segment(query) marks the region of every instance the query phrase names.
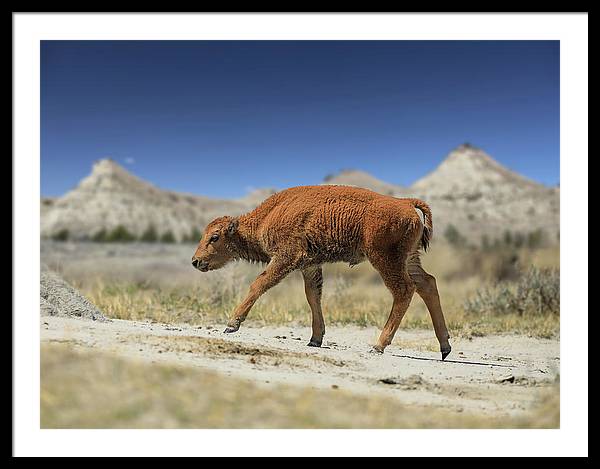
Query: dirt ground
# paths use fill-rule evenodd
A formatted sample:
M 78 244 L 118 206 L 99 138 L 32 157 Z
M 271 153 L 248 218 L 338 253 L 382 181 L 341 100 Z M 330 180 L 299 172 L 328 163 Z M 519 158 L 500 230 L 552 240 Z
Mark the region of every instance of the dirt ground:
M 233 335 L 222 334 L 223 325 L 192 326 L 118 320 L 96 321 L 66 317 L 44 316 L 41 320 L 41 343 L 68 343 L 75 348 L 110 353 L 123 358 L 198 368 L 249 381 L 264 387 L 284 385 L 320 389 L 342 389 L 358 395 L 390 397 L 406 405 L 432 406 L 452 411 L 499 417 L 524 415 L 535 405 L 541 393 L 553 387 L 559 377 L 559 339 L 539 339 L 516 335 L 491 336 L 452 340 L 453 352 L 443 363 L 436 349 L 432 331 L 400 330 L 395 341 L 382 356 L 368 353 L 379 332 L 375 327 L 342 326 L 329 328 L 322 349 L 306 347 L 310 333 L 309 328 L 294 326 L 243 327 Z

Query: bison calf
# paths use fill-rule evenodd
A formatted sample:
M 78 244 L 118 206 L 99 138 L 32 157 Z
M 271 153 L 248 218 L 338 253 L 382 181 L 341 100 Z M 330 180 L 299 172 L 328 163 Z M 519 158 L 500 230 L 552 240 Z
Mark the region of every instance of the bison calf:
M 312 336 L 308 345 L 318 347 L 322 344 L 325 328 L 321 307 L 322 279 L 321 264 L 342 261 L 354 266 L 367 258 L 379 273 L 393 296 L 393 304 L 389 317 L 373 350 L 380 353 L 391 343 L 415 291 L 422 297 L 430 313 L 443 360 L 450 352 L 449 336 L 441 307 L 435 279 L 422 268 L 419 257 L 420 250 L 426 250 L 432 233 L 432 217 L 428 205 L 417 199 L 402 199 L 382 195 L 365 189 L 343 186 L 307 186 L 287 189 L 273 195 L 252 211 L 238 217 L 220 217 L 209 223 L 192 259 L 193 266 L 203 272 L 218 269 L 235 259 L 266 263 L 267 267 L 251 285 L 247 296 L 234 312 L 225 331 L 229 333 L 237 331 L 258 298 L 294 270 L 301 270 L 304 278 L 306 296 L 312 312 Z

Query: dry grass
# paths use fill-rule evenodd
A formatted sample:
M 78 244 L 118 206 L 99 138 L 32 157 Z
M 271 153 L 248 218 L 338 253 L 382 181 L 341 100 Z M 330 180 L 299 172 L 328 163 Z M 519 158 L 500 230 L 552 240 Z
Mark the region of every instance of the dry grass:
M 236 263 L 216 272 L 201 275 L 188 264 L 194 246 L 172 245 L 103 246 L 95 244 L 89 246 L 68 248 L 60 244 L 58 249 L 47 249 L 50 265 L 58 269 L 111 318 L 149 320 L 164 323 L 223 324 L 246 293 L 248 286 L 261 270 L 261 266 Z M 452 247 L 439 241 L 423 258 L 424 267 L 437 277 L 441 298 L 451 335 L 470 336 L 503 333 L 525 334 L 537 337 L 556 337 L 559 332 L 559 314 L 531 316 L 521 315 L 518 310 L 494 314 L 477 314 L 465 310 L 465 302 L 483 288 L 493 287 L 498 281 L 517 282 L 521 271 L 530 267 L 559 268 L 559 249 L 555 247 L 533 250 L 499 250 L 494 252 Z M 367 262 L 353 268 L 341 264 L 325 265 L 323 306 L 326 323 L 333 324 L 383 325 L 391 306 L 391 297 L 377 273 Z M 294 273 L 262 297 L 252 310 L 248 320 L 255 324 L 276 324 L 295 323 L 309 325 L 310 313 L 304 294 L 301 274 Z M 422 300 L 416 295 L 402 324 L 402 328 L 431 328 L 431 321 Z M 111 255 L 107 256 L 102 249 L 110 251 Z
M 532 267 L 519 277 L 517 282 L 500 282 L 491 288 L 478 289 L 477 294 L 465 301 L 465 310 L 472 315 L 499 315 L 517 313 L 522 316 L 545 316 L 558 315 L 560 311 L 560 281 L 558 269 L 540 269 Z
M 243 293 L 216 300 L 201 289 L 151 289 L 130 285 L 125 287 L 101 286 L 86 292 L 88 296 L 108 317 L 133 320 L 148 320 L 164 323 L 189 323 L 193 325 L 224 324 L 234 308 L 243 299 Z M 501 333 L 516 333 L 545 338 L 557 337 L 559 327 L 559 315 L 524 316 L 516 312 L 499 315 L 477 315 L 467 313 L 463 306 L 463 296 L 449 291 L 446 295 L 442 294 L 446 320 L 452 336 L 470 337 Z M 323 304 L 327 323 L 340 325 L 349 324 L 382 326 L 386 319 L 392 299 L 384 286 L 374 286 L 367 290 L 359 286 L 350 286 L 325 294 Z M 310 311 L 301 291 L 301 278 L 299 286 L 279 286 L 279 293 L 284 290 L 287 296 L 273 292 L 259 301 L 252 310 L 249 320 L 258 325 L 263 324 L 276 325 L 292 323 L 306 326 L 310 324 Z M 422 329 L 431 327 L 431 321 L 425 306 L 416 295 L 402 324 L 403 328 Z
M 130 361 L 99 353 L 77 351 L 64 344 L 42 345 L 41 362 L 41 428 L 441 428 L 556 428 L 559 424 L 558 386 L 540 397 L 539 404 L 531 413 L 521 418 L 496 418 L 444 411 L 434 408 L 406 407 L 395 401 L 378 397 L 361 397 L 350 394 L 342 389 L 318 390 L 280 386 L 265 388 L 244 381 L 201 370 Z

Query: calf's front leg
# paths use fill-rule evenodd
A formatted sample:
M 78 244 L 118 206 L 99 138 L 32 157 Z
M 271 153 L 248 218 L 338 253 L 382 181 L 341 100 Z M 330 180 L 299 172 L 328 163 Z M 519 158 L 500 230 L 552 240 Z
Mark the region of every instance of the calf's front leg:
M 224 332 L 227 333 L 232 333 L 237 331 L 242 323 L 246 318 L 250 310 L 261 295 L 271 288 L 276 285 L 290 272 L 296 268 L 294 264 L 286 263 L 272 259 L 267 267 L 254 281 L 251 285 L 248 294 L 244 300 L 235 310 Z

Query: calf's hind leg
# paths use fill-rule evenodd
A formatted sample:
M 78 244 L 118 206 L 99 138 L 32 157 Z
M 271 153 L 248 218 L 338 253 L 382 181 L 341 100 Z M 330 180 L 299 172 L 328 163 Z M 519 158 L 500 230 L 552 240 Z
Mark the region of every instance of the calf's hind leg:
M 322 287 L 323 279 L 321 266 L 316 266 L 302 270 L 305 288 L 305 292 L 312 314 L 312 336 L 307 346 L 321 347 L 325 330 L 325 326 L 321 306 Z
M 432 320 L 436 336 L 440 344 L 440 349 L 443 361 L 451 352 L 451 347 L 449 343 L 449 333 L 445 321 L 441 305 L 435 277 L 428 273 L 422 268 L 418 254 L 414 254 L 410 259 L 408 263 L 408 268 L 409 274 L 416 286 L 416 291 L 426 304 Z
M 373 352 L 379 353 L 383 353 L 384 349 L 392 342 L 394 336 L 409 305 L 415 290 L 415 286 L 406 269 L 405 259 L 400 259 L 399 262 L 390 263 L 388 259 L 382 258 L 369 259 L 373 265 L 380 274 L 385 284 L 393 296 L 393 303 L 391 311 L 387 321 L 381 333 L 377 343 L 373 348 Z

